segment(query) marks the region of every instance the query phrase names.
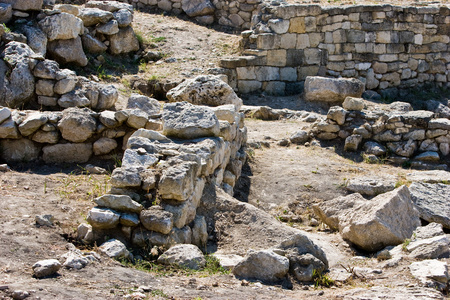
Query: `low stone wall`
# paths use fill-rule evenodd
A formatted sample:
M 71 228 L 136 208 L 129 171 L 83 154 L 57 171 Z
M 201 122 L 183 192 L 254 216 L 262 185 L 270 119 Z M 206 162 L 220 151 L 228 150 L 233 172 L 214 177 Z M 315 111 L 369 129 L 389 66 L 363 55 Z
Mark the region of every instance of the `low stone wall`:
M 79 238 L 87 242 L 100 241 L 106 236 L 114 236 L 132 245 L 139 247 L 168 246 L 179 243 L 191 243 L 203 248 L 206 244 L 208 236 L 205 218 L 196 214 L 206 181 L 222 187 L 227 193 L 232 194 L 234 185 L 241 173 L 242 166 L 246 156 L 243 147 L 247 138 L 246 129 L 243 123 L 243 114 L 237 113 L 233 104 L 210 108 L 179 102 L 165 105 L 163 115 L 164 125 L 162 133 L 150 130 L 141 129 L 132 134 L 128 140 L 121 167 L 114 170 L 111 177 L 112 188 L 110 192 L 94 200 L 97 205 L 89 213 L 87 219 L 90 225 L 82 224 L 78 230 Z M 186 113 L 198 121 L 194 130 L 188 122 L 183 126 L 176 122 L 184 118 Z
M 136 8 L 142 9 L 151 8 L 158 8 L 178 15 L 183 13 L 203 24 L 210 24 L 217 23 L 224 26 L 229 26 L 238 29 L 250 29 L 253 15 L 260 10 L 259 8 L 263 0 L 205 0 L 120 0 L 131 4 Z
M 448 169 L 448 166 L 441 161 L 450 154 L 450 120 L 430 111 L 421 110 L 413 111 L 409 103 L 395 102 L 391 105 L 391 111 L 363 110 L 363 100 L 348 97 L 342 107 L 338 106 L 331 107 L 327 115 L 327 120 L 315 123 L 312 127 L 312 134 L 319 139 L 328 140 L 339 138 L 345 140 L 344 150 L 349 151 L 356 151 L 362 148 L 365 152 L 365 157 L 368 161 L 376 163 L 383 159 L 387 159 L 397 164 L 410 165 L 415 168 Z
M 382 91 L 391 88 L 413 87 L 426 82 L 431 82 L 447 87 L 450 80 L 450 10 L 448 6 L 405 7 L 388 5 L 357 5 L 338 7 L 321 7 L 317 5 L 282 4 L 278 6 L 263 5 L 260 9 L 260 14 L 254 16 L 253 31 L 243 31 L 241 45 L 245 56 L 221 60 L 220 65 L 228 70 L 229 84 L 241 93 L 260 92 L 277 95 L 300 93 L 302 88 L 301 82 L 308 76 L 350 77 L 359 79 L 365 83 L 366 89 Z
M 140 128 L 159 130 L 162 128 L 159 111 L 159 103 L 155 100 L 158 106 L 158 110 L 153 114 L 134 108 L 118 111 L 104 111 L 97 113 L 87 108 L 69 108 L 62 111 L 50 112 L 12 110 L 6 107 L 0 108 L 0 157 L 6 162 L 25 162 L 41 159 L 46 163 L 85 163 L 93 156 L 102 157 L 113 153 L 118 154 L 122 153 L 122 141 L 127 139 L 133 132 Z

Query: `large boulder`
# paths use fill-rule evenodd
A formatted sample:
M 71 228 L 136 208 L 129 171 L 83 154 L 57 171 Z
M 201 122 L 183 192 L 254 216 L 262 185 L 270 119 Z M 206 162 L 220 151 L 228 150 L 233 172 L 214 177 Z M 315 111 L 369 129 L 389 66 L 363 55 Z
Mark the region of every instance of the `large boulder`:
M 133 7 L 131 4 L 119 2 L 120 1 L 88 1 L 85 5 L 86 8 L 95 8 L 106 11 L 111 12 L 115 12 L 120 10 L 123 9 L 127 10 L 131 12 L 133 11 Z
M 45 33 L 38 27 L 26 25 L 20 28 L 23 33 L 26 37 L 27 39 L 27 43 L 33 51 L 37 54 L 39 54 L 45 57 L 47 50 L 47 34 Z
M 450 229 L 450 185 L 439 183 L 433 184 L 429 183 L 413 182 L 410 187 L 411 197 L 419 213 L 419 217 L 429 222 L 434 222 L 442 224 L 446 228 Z
M 161 105 L 156 99 L 152 98 L 142 95 L 136 94 L 132 94 L 128 100 L 127 104 L 127 108 L 132 109 L 139 109 L 143 111 L 148 115 L 150 116 L 159 114 L 161 107 Z
M 140 213 L 140 220 L 143 226 L 150 231 L 154 231 L 159 232 L 165 234 L 169 234 L 173 227 L 173 214 L 169 212 L 164 210 L 159 206 L 154 206 L 147 210 L 142 210 Z
M 208 0 L 182 0 L 181 3 L 183 11 L 190 17 L 202 16 L 207 15 L 211 15 L 213 14 L 215 9 L 212 3 Z
M 343 238 L 353 243 L 358 247 L 368 251 L 376 251 L 390 245 L 398 245 L 411 236 L 413 232 L 420 224 L 419 215 L 412 202 L 410 193 L 406 185 L 395 190 L 378 196 L 369 201 L 364 199 L 360 194 L 354 194 L 347 196 L 338 198 L 319 204 L 313 206 L 314 211 L 321 219 L 325 223 L 333 229 L 338 229 Z
M 21 139 L 4 139 L 0 140 L 1 157 L 8 162 L 27 162 L 35 160 L 39 157 L 40 147 L 32 141 L 28 139 L 23 138 Z
M 113 18 L 113 14 L 110 12 L 101 9 L 95 8 L 85 8 L 81 9 L 78 16 L 83 22 L 86 27 L 92 26 L 101 23 L 103 24 L 106 23 Z
M 136 36 L 132 27 L 126 27 L 124 28 L 120 28 L 118 33 L 110 36 L 109 35 L 110 49 L 111 54 L 115 55 L 137 51 L 140 49 L 139 42 Z
M 199 106 L 193 105 L 187 102 L 168 103 L 164 106 L 162 118 L 163 124 L 163 134 L 170 137 L 185 139 L 193 139 L 201 137 L 218 136 L 220 131 L 220 127 L 219 122 L 213 110 L 205 106 Z
M 310 101 L 328 102 L 332 103 L 337 102 L 343 102 L 347 96 L 361 98 L 362 94 L 365 89 L 364 83 L 358 80 L 353 78 L 349 79 L 345 78 L 328 78 L 316 76 L 308 76 L 305 81 L 304 90 L 304 94 L 305 100 Z
M 130 257 L 130 253 L 122 242 L 116 239 L 111 239 L 106 242 L 101 245 L 100 244 L 99 250 L 108 256 L 112 258 L 118 259 L 121 258 L 128 258 Z
M 92 111 L 86 108 L 82 109 L 78 108 L 69 108 L 64 110 L 62 119 L 59 121 L 58 126 L 61 132 L 63 138 L 69 141 L 77 143 L 83 142 L 93 135 L 97 128 L 96 119 L 92 115 Z
M 43 32 L 46 34 L 49 41 L 58 40 L 74 39 L 83 34 L 84 28 L 82 20 L 78 18 L 71 14 L 65 13 L 59 13 L 61 14 L 56 14 L 46 17 L 38 23 Z
M 35 80 L 30 68 L 33 62 L 30 58 L 34 53 L 32 49 L 26 44 L 17 42 L 9 42 L 6 46 L 2 54 L 4 59 L 0 61 L 0 105 L 11 107 L 18 107 L 28 102 L 34 94 L 35 86 Z
M 165 252 L 159 257 L 157 261 L 162 264 L 169 265 L 173 265 L 197 270 L 202 268 L 206 265 L 206 261 L 200 249 L 194 245 L 183 244 L 179 245 L 175 245 Z
M 15 10 L 26 11 L 34 11 L 41 10 L 43 5 L 43 0 L 1 0 L 2 4 L 3 3 L 11 4 L 13 9 Z
M 383 178 L 377 177 L 379 178 L 365 177 L 357 177 L 349 180 L 345 188 L 352 192 L 370 196 L 375 196 L 395 189 L 396 180 L 393 178 Z
M 89 53 L 97 54 L 102 53 L 106 51 L 108 47 L 102 42 L 89 34 L 82 35 L 82 40 L 83 48 Z
M 239 98 L 231 87 L 217 76 L 211 75 L 201 75 L 191 80 L 187 80 L 170 90 L 167 94 L 167 98 L 172 102 L 178 102 L 185 101 L 199 105 L 218 106 L 226 104 L 234 104 L 236 107 L 236 111 L 238 111 L 242 104 L 242 100 Z
M 59 144 L 48 146 L 43 147 L 43 160 L 47 163 L 84 163 L 88 161 L 92 154 L 92 143 L 67 143 L 65 144 Z
M 9 22 L 12 18 L 12 5 L 10 4 L 4 3 L 0 3 L 0 22 L 1 24 L 5 24 Z
M 59 40 L 55 40 L 48 43 L 48 52 L 52 58 L 53 58 L 57 61 L 62 64 L 74 63 L 80 66 L 85 66 L 88 64 L 88 60 L 83 50 L 81 39 L 78 35 L 77 37 L 73 39 Z
M 289 270 L 289 259 L 274 252 L 269 250 L 262 250 L 258 251 L 249 251 L 246 257 L 242 261 L 237 264 L 233 270 L 233 274 L 238 277 L 261 280 L 270 282 L 274 282 L 284 278 Z
M 115 228 L 119 223 L 120 218 L 120 214 L 117 212 L 113 210 L 104 208 L 93 208 L 88 212 L 87 219 L 87 220 L 92 227 L 99 229 L 108 229 Z

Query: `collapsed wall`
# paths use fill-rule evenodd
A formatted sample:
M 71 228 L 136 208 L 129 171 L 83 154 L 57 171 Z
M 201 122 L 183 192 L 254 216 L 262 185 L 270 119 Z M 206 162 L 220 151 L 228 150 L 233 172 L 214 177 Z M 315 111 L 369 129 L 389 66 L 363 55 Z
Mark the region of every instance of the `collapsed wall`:
M 436 83 L 441 86 L 448 86 L 450 79 L 450 9 L 447 5 L 416 7 L 407 7 L 388 5 L 355 5 L 339 7 L 321 7 L 317 5 L 282 4 L 278 6 L 262 5 L 260 13 L 254 16 L 253 30 L 243 32 L 241 43 L 244 56 L 221 60 L 220 65 L 227 70 L 230 85 L 241 93 L 260 92 L 277 95 L 301 93 L 302 83 L 308 76 L 350 77 L 360 79 L 368 90 L 385 91 L 390 88 L 412 87 L 428 82 Z
M 214 23 L 235 28 L 240 30 L 251 28 L 252 18 L 254 14 L 258 11 L 261 3 L 263 3 L 263 0 L 211 0 L 138 0 L 121 0 L 119 1 L 130 3 L 135 7 L 140 9 L 153 8 L 158 8 L 164 11 L 178 15 L 183 13 L 200 23 L 209 25 Z
M 105 3 L 93 1 L 89 2 L 82 8 L 72 5 L 51 6 L 52 9 L 42 9 L 43 5 L 42 1 L 18 1 L 13 3 L 3 0 L 0 3 L 0 21 L 5 24 L 0 26 L 0 48 L 1 52 L 0 69 L 0 105 L 10 107 L 40 107 L 52 109 L 62 109 L 70 107 L 89 107 L 96 110 L 110 109 L 118 99 L 118 91 L 112 86 L 102 85 L 82 77 L 77 77 L 75 73 L 68 69 L 61 69 L 60 65 L 70 65 L 87 66 L 89 58 L 98 66 L 105 62 L 105 57 L 100 54 L 107 52 L 116 55 L 139 51 L 139 43 L 131 25 L 133 18 L 133 6 L 115 1 Z
M 369 162 L 376 163 L 385 159 L 399 165 L 409 166 L 419 169 L 448 169 L 447 165 L 442 160 L 450 154 L 450 121 L 447 114 L 421 110 L 413 111 L 410 104 L 402 102 L 395 102 L 391 104 L 388 110 L 374 109 L 364 109 L 364 100 L 351 97 L 347 97 L 342 106 L 332 106 L 327 115 L 327 119 L 314 123 L 311 132 L 317 138 L 323 140 L 330 140 L 338 138 L 345 140 L 344 151 L 356 151 L 363 149 L 365 157 Z
M 115 169 L 111 176 L 112 189 L 109 193 L 94 200 L 97 206 L 90 210 L 87 219 L 90 225 L 81 224 L 78 231 L 78 237 L 86 242 L 102 241 L 105 236 L 114 236 L 136 247 L 157 246 L 169 246 L 180 243 L 194 244 L 202 248 L 206 246 L 208 235 L 205 217 L 196 214 L 206 182 L 212 183 L 223 188 L 227 193 L 232 194 L 234 185 L 239 177 L 246 156 L 243 147 L 247 139 L 246 130 L 243 123 L 243 114 L 237 112 L 235 104 L 212 107 L 194 105 L 184 102 L 166 103 L 162 114 L 163 124 L 162 134 L 156 131 L 141 129 L 133 133 L 128 140 L 121 167 Z

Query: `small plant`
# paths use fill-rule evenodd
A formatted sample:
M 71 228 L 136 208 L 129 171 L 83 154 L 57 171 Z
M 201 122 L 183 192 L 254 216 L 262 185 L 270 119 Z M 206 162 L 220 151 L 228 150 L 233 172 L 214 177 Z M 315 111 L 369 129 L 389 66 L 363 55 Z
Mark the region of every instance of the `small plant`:
M 206 271 L 209 275 L 218 274 L 218 273 L 223 274 L 228 274 L 231 272 L 220 265 L 220 262 L 215 256 L 208 254 L 205 255 L 206 265 L 203 271 Z
M 315 287 L 318 288 L 319 286 L 326 287 L 331 287 L 333 284 L 334 286 L 334 280 L 333 280 L 326 275 L 324 274 L 320 271 L 316 269 L 314 269 L 312 278 L 314 282 Z
M 405 240 L 402 245 L 402 251 L 407 252 L 408 252 L 408 249 L 407 248 L 411 242 L 411 239 L 405 239 Z
M 11 31 L 11 29 L 4 24 L 6 23 L 3 23 L 3 25 L 5 33 L 10 33 Z
M 158 43 L 160 42 L 164 42 L 166 41 L 166 37 L 153 37 L 152 40 L 152 42 Z
M 316 166 L 316 170 L 311 171 L 311 173 L 316 174 L 320 173 L 318 172 L 318 168 Z
M 152 290 L 151 293 L 152 296 L 155 297 L 157 296 L 165 298 L 169 298 L 169 296 L 164 293 L 163 290 L 159 289 L 154 289 L 156 290 Z

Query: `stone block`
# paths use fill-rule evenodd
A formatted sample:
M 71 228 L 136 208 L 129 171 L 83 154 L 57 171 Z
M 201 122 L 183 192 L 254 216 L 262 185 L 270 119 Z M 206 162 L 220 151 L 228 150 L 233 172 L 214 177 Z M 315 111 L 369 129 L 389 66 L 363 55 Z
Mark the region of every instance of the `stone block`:
M 286 67 L 295 67 L 303 65 L 304 61 L 305 61 L 304 56 L 304 50 L 298 49 L 290 49 L 286 51 Z
M 278 50 L 269 50 L 267 54 L 267 65 L 270 66 L 275 66 L 282 67 L 286 66 L 286 50 L 282 49 Z
M 297 40 L 297 34 L 289 33 L 285 34 L 282 34 L 281 36 L 280 47 L 284 49 L 292 49 L 296 48 Z
M 284 96 L 285 94 L 285 89 L 286 85 L 284 82 L 276 81 L 271 81 L 264 84 L 263 85 L 263 89 L 265 94 L 276 96 Z
M 299 34 L 297 38 L 296 48 L 299 49 L 303 49 L 308 48 L 310 47 L 310 43 L 309 36 L 308 34 Z
M 298 81 L 303 81 L 309 76 L 314 76 L 318 75 L 319 70 L 319 66 L 307 66 L 303 67 L 299 67 L 298 70 Z
M 280 71 L 280 80 L 285 81 L 289 81 L 294 82 L 292 81 L 297 81 L 297 72 L 296 68 L 291 67 L 287 67 L 285 68 L 281 68 Z
M 243 94 L 246 94 L 256 92 L 261 90 L 262 84 L 260 81 L 244 80 L 239 80 L 238 83 L 238 91 Z
M 305 61 L 307 64 L 316 65 L 320 64 L 322 61 L 322 59 L 323 51 L 319 49 L 310 48 L 304 50 L 305 60 Z
M 305 33 L 306 31 L 305 17 L 296 17 L 291 19 L 290 18 L 290 23 L 289 30 L 287 30 L 291 33 Z
M 256 67 L 256 73 L 258 82 L 259 81 L 275 81 L 280 80 L 280 68 L 274 67 Z
M 239 80 L 255 80 L 256 78 L 255 67 L 240 67 L 236 68 L 238 81 Z
M 309 33 L 309 43 L 311 47 L 317 47 L 323 39 L 324 37 L 324 35 L 320 33 Z
M 279 47 L 281 40 L 280 36 L 275 34 L 266 33 L 264 34 L 259 34 L 257 38 L 257 48 L 260 49 L 275 49 L 279 48 Z

